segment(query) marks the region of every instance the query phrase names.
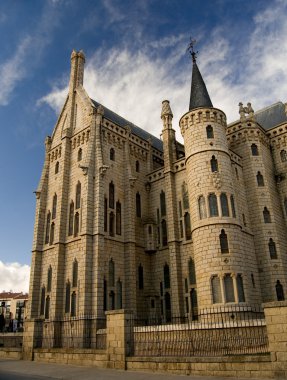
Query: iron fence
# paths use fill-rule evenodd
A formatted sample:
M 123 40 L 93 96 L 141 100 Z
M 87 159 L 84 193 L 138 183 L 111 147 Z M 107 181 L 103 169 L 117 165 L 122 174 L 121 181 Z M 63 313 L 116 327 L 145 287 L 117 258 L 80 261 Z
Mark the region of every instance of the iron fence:
M 261 307 L 257 306 L 232 306 L 201 310 L 194 321 L 191 316 L 181 317 L 171 317 L 167 323 L 162 319 L 141 319 L 135 318 L 131 324 L 131 334 L 133 334 L 133 346 L 131 349 L 131 355 L 138 356 L 183 356 L 187 357 L 194 356 L 217 356 L 266 353 L 268 352 L 268 340 L 264 313 Z

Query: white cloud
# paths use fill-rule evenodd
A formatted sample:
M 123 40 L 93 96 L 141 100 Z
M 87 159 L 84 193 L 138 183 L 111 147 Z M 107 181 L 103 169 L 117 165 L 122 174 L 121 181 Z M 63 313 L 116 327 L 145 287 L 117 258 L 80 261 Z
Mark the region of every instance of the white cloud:
M 44 103 L 48 104 L 54 109 L 56 113 L 59 113 L 64 103 L 68 93 L 68 86 L 63 88 L 54 87 L 51 93 L 48 94 L 37 101 L 37 106 L 39 106 Z
M 1 282 L 0 287 L 0 291 L 27 292 L 29 291 L 29 284 L 30 268 L 27 264 L 26 266 L 16 262 L 12 263 L 4 263 L 0 260 L 0 276 Z

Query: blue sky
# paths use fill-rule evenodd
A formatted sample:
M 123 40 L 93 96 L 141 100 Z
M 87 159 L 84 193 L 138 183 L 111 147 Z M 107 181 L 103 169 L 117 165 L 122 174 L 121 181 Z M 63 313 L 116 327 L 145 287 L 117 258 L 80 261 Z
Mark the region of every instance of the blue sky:
M 159 136 L 161 129 L 160 113 L 162 100 L 169 98 L 174 115 L 174 125 L 179 139 L 178 119 L 188 108 L 191 68 L 186 49 L 191 35 L 197 39 L 198 64 L 206 82 L 214 106 L 225 110 L 229 122 L 238 119 L 238 103 L 251 101 L 255 111 L 278 100 L 287 101 L 287 21 L 287 0 L 248 0 L 99 0 L 1 0 L 0 5 L 0 118 L 1 122 L 0 159 L 0 207 L 2 218 L 0 233 L 0 290 L 27 290 L 33 231 L 35 200 L 33 192 L 37 186 L 43 165 L 45 136 L 51 134 L 66 95 L 69 76 L 71 51 L 83 49 L 86 56 L 86 65 L 84 85 L 89 95 L 141 127 Z

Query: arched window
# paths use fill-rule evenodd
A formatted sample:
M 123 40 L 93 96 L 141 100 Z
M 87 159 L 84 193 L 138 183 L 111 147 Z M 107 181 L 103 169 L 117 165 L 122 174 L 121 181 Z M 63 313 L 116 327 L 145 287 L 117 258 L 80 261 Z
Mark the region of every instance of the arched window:
M 221 234 L 219 235 L 220 243 L 221 253 L 229 253 L 228 241 L 226 233 L 225 232 L 223 228 L 221 231 Z
M 191 306 L 192 320 L 198 320 L 198 307 L 197 296 L 197 292 L 195 288 L 191 289 L 190 294 Z
M 209 124 L 206 128 L 207 139 L 208 138 L 214 138 L 214 136 L 213 127 L 210 125 Z
M 110 212 L 109 219 L 109 235 L 113 237 L 115 235 L 114 230 L 114 223 L 115 225 L 114 221 L 115 217 L 113 212 Z
M 69 280 L 66 284 L 66 288 L 65 303 L 65 313 L 69 313 L 70 311 L 70 284 Z
M 264 185 L 264 180 L 263 176 L 260 171 L 258 171 L 256 176 L 257 180 L 257 184 L 259 187 L 263 187 Z
M 143 268 L 141 264 L 140 264 L 138 268 L 138 283 L 139 289 L 144 289 L 144 279 Z
M 55 174 L 58 174 L 59 170 L 59 161 L 57 161 L 55 165 Z
M 52 270 L 51 266 L 49 266 L 47 276 L 47 292 L 50 292 L 51 291 L 52 281 Z
M 168 242 L 167 231 L 167 225 L 165 220 L 163 219 L 161 223 L 162 239 L 162 245 L 165 246 L 166 246 Z
M 122 307 L 122 283 L 119 278 L 116 285 L 116 303 L 117 303 L 116 307 L 117 309 L 121 309 Z
M 282 162 L 286 162 L 287 160 L 287 154 L 286 150 L 281 150 L 280 155 L 281 160 Z
M 53 198 L 52 211 L 52 219 L 55 219 L 56 218 L 57 202 L 57 194 L 54 194 Z
M 278 302 L 279 301 L 283 301 L 285 300 L 283 287 L 279 280 L 277 280 L 275 288 L 276 288 L 276 293 Z
M 196 276 L 194 260 L 191 257 L 188 262 L 189 279 L 189 283 L 192 285 L 196 284 Z
M 259 154 L 258 148 L 256 144 L 252 144 L 251 147 L 251 152 L 253 156 L 258 156 Z
M 284 207 L 286 216 L 287 218 L 287 197 L 285 197 L 284 200 Z
M 230 197 L 231 208 L 232 212 L 232 216 L 235 218 L 236 217 L 236 213 L 235 204 L 234 197 L 232 194 Z
M 75 213 L 74 222 L 74 237 L 78 236 L 79 230 L 79 213 L 77 212 Z
M 220 198 L 221 208 L 222 216 L 227 216 L 228 218 L 229 214 L 229 211 L 227 195 L 225 193 L 221 193 Z
M 138 191 L 136 194 L 136 215 L 137 217 L 141 217 L 141 197 Z
M 271 223 L 271 216 L 269 210 L 268 211 L 267 207 L 264 207 L 263 213 L 264 223 Z
M 114 286 L 115 282 L 115 267 L 113 259 L 111 258 L 109 262 L 109 286 Z
M 185 233 L 186 240 L 190 240 L 191 238 L 191 227 L 190 216 L 188 212 L 187 211 L 184 215 L 184 219 Z
M 44 285 L 41 289 L 41 294 L 40 309 L 40 315 L 44 315 L 45 309 L 45 289 Z
M 75 205 L 76 209 L 80 208 L 81 202 L 81 184 L 79 181 L 76 186 L 76 203 Z
M 48 296 L 46 297 L 45 308 L 45 319 L 49 319 L 50 303 L 50 296 Z
M 211 167 L 211 171 L 213 172 L 217 172 L 218 170 L 218 162 L 214 155 L 213 154 L 211 161 L 210 160 Z
M 110 151 L 110 160 L 115 161 L 115 152 L 114 148 L 111 148 Z
M 103 286 L 103 310 L 106 311 L 107 309 L 107 282 L 105 278 L 104 277 Z
M 47 244 L 49 243 L 50 231 L 50 225 L 51 215 L 50 211 L 49 211 L 46 218 L 46 226 L 45 239 L 45 243 Z
M 199 214 L 200 219 L 206 218 L 207 217 L 206 210 L 205 199 L 203 195 L 202 195 L 198 198 L 198 202 Z
M 271 237 L 268 244 L 269 248 L 270 258 L 273 259 L 277 259 L 277 252 L 275 243 Z
M 165 192 L 161 191 L 160 196 L 160 204 L 161 216 L 165 216 L 166 214 L 166 207 Z
M 107 206 L 108 202 L 106 197 L 105 196 L 104 203 L 104 230 L 106 233 L 107 229 L 107 208 L 108 208 Z
M 237 285 L 238 297 L 238 301 L 241 302 L 245 302 L 245 296 L 244 292 L 243 279 L 241 274 L 238 274 L 236 278 Z
M 115 295 L 114 291 L 110 291 L 109 295 L 110 305 L 110 310 L 114 310 L 115 308 Z
M 138 160 L 136 162 L 136 172 L 139 172 L 140 170 L 140 164 Z
M 54 234 L 55 226 L 54 222 L 51 223 L 50 232 L 50 240 L 49 244 L 52 245 L 54 242 Z
M 69 236 L 73 235 L 74 216 L 74 203 L 73 200 L 70 204 L 69 215 L 69 223 L 68 234 Z
M 220 303 L 222 303 L 222 296 L 221 291 L 220 280 L 218 276 L 216 275 L 211 278 L 212 297 L 212 300 L 213 304 Z
M 182 185 L 182 191 L 183 207 L 185 209 L 189 209 L 189 198 L 187 185 L 185 181 L 184 181 Z
M 224 278 L 224 285 L 225 295 L 225 299 L 227 303 L 230 302 L 235 302 L 234 292 L 233 281 L 233 280 L 230 274 L 226 274 Z
M 165 289 L 171 288 L 170 287 L 170 273 L 169 266 L 170 265 L 166 264 L 164 266 L 164 285 Z
M 76 315 L 76 310 L 77 298 L 76 293 L 77 292 L 73 291 L 71 297 L 71 317 L 75 317 Z
M 72 278 L 72 285 L 73 287 L 77 287 L 78 283 L 78 263 L 76 259 L 75 259 L 73 263 Z
M 113 209 L 114 209 L 114 204 L 115 194 L 115 190 L 113 182 L 110 182 L 109 187 L 109 207 Z
M 77 160 L 80 161 L 82 160 L 82 149 L 81 147 L 78 151 L 78 153 Z
M 116 204 L 116 233 L 117 235 L 121 235 L 121 203 L 118 201 Z
M 215 194 L 214 193 L 210 193 L 212 194 L 209 194 L 208 199 L 209 209 L 209 213 L 210 217 L 214 217 L 218 216 L 218 211 L 217 198 Z

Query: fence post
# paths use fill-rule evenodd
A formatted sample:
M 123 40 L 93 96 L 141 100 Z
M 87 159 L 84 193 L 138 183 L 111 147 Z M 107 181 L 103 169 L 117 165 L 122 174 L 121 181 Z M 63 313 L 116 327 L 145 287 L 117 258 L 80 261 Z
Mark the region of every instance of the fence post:
M 126 357 L 132 353 L 133 341 L 133 328 L 132 324 L 133 320 L 133 312 L 124 310 L 120 310 L 115 310 L 106 312 L 107 320 L 107 352 L 109 356 L 109 362 L 108 366 L 111 368 L 126 369 Z
M 42 332 L 41 330 L 43 326 L 42 320 L 36 319 L 32 319 L 30 320 L 25 320 L 24 326 L 23 343 L 23 359 L 26 360 L 33 360 L 34 348 L 38 347 L 38 343 L 37 341 L 42 339 Z
M 271 354 L 272 366 L 274 373 L 274 377 L 279 378 L 287 378 L 287 301 L 277 301 L 275 302 L 266 303 L 262 306 L 264 307 L 269 345 L 269 349 Z

